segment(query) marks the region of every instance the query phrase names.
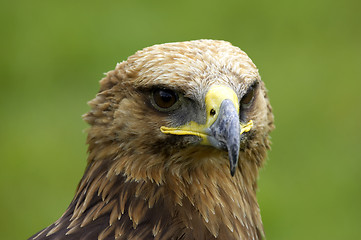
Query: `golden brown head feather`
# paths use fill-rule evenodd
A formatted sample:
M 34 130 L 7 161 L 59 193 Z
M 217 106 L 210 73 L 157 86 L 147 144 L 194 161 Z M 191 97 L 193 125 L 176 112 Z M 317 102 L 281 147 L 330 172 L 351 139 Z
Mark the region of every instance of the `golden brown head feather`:
M 268 134 L 273 128 L 273 116 L 263 83 L 260 79 L 257 68 L 246 54 L 238 48 L 225 41 L 200 40 L 185 42 L 156 45 L 142 50 L 120 63 L 100 81 L 100 90 L 95 99 L 89 102 L 91 109 L 84 117 L 85 121 L 90 124 L 87 141 L 89 145 L 88 165 L 72 202 L 60 219 L 29 239 L 240 239 L 261 239 L 263 228 L 256 198 L 256 190 L 258 170 L 264 162 L 269 145 Z M 204 98 L 209 88 L 214 85 L 225 85 L 234 90 L 240 100 L 251 86 L 255 86 L 255 95 L 251 108 L 239 112 L 241 121 L 253 120 L 254 127 L 242 138 L 237 171 L 234 177 L 230 176 L 227 152 L 212 147 L 195 144 L 199 139 L 195 136 L 180 136 L 165 134 L 159 130 L 161 126 L 170 125 L 178 126 L 190 121 L 204 121 Z M 168 88 L 178 92 L 186 99 L 183 106 L 187 114 L 162 112 L 153 107 L 150 101 L 152 90 L 157 87 Z

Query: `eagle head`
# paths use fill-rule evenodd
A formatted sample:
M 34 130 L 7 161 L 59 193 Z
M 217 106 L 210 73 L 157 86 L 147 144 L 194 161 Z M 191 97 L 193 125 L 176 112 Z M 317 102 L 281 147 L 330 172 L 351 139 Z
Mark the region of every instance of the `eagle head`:
M 165 175 L 170 174 L 181 176 L 184 172 L 203 170 L 218 169 L 223 172 L 228 162 L 230 174 L 234 175 L 237 169 L 242 173 L 242 165 L 248 161 L 254 162 L 258 168 L 262 164 L 269 146 L 268 134 L 273 128 L 273 117 L 265 88 L 255 65 L 245 52 L 225 41 L 200 40 L 196 41 L 163 44 L 145 48 L 118 65 L 115 70 L 108 72 L 106 77 L 101 81 L 101 88 L 96 98 L 89 103 L 93 109 L 83 117 L 91 126 L 88 139 L 89 147 L 89 162 L 97 159 L 112 158 L 115 163 L 112 169 L 115 173 L 123 172 L 131 178 L 164 181 Z

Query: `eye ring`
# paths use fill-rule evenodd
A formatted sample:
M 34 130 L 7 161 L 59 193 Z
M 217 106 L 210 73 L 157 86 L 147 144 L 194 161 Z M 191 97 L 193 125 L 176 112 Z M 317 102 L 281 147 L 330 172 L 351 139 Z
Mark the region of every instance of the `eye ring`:
M 168 112 L 173 110 L 177 108 L 179 104 L 179 94 L 174 91 L 170 89 L 162 88 L 157 88 L 152 91 L 151 98 L 152 105 L 158 110 L 164 112 Z

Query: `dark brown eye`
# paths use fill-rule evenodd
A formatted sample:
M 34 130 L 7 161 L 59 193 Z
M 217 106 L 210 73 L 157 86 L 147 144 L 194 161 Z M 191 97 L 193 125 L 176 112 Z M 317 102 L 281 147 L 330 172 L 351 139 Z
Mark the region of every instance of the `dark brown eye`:
M 176 104 L 178 100 L 178 96 L 174 91 L 167 89 L 156 89 L 155 91 L 154 89 L 152 96 L 155 107 L 159 110 L 170 110 L 174 109 L 172 107 Z
M 240 104 L 242 108 L 248 108 L 251 104 L 253 102 L 254 96 L 255 91 L 253 87 L 252 89 L 251 89 L 245 94 L 241 100 Z

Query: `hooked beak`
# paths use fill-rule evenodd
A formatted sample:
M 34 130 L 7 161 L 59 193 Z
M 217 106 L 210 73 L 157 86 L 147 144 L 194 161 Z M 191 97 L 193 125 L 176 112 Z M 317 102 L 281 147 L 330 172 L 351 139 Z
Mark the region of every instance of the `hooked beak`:
M 205 100 L 207 116 L 206 124 L 202 125 L 192 121 L 182 126 L 172 128 L 163 126 L 159 129 L 165 134 L 184 135 L 194 135 L 199 137 L 202 139 L 201 144 L 206 145 L 210 145 L 216 148 L 228 151 L 230 166 L 230 172 L 233 177 L 238 163 L 240 147 L 240 136 L 245 132 L 249 132 L 253 125 L 253 121 L 251 120 L 246 124 L 240 124 L 239 117 L 239 109 L 238 98 L 235 92 L 231 88 L 217 85 L 210 88 L 206 95 Z

